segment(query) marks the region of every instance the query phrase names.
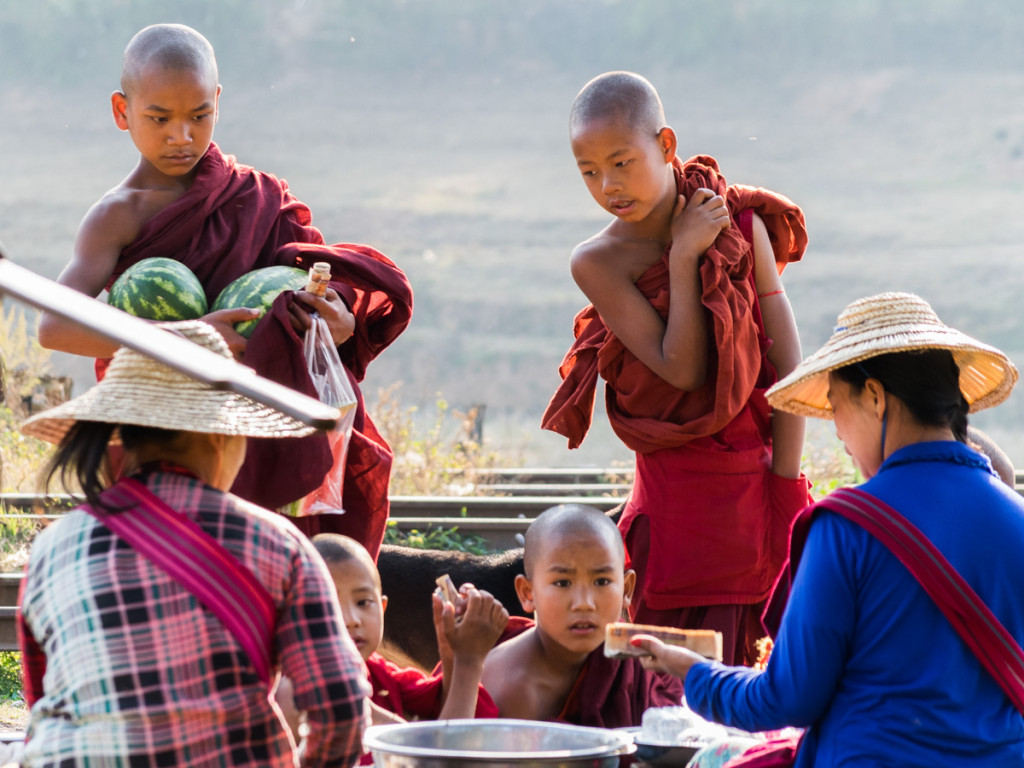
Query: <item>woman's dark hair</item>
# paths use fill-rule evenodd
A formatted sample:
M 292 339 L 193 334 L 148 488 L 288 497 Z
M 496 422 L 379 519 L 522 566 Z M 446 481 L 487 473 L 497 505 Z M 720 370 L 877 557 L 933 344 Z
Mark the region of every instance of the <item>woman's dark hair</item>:
M 859 391 L 869 377 L 880 381 L 885 390 L 900 399 L 918 421 L 929 426 L 950 427 L 957 441 L 966 442 L 969 406 L 959 387 L 959 369 L 950 350 L 932 349 L 888 353 L 834 370 L 835 375 Z
M 101 501 L 100 494 L 109 484 L 108 445 L 115 431 L 119 431 L 122 446 L 130 450 L 145 444 L 162 444 L 171 442 L 179 435 L 180 431 L 134 425 L 122 425 L 90 421 L 80 421 L 73 424 L 62 440 L 49 463 L 45 480 L 47 487 L 55 476 L 59 476 L 65 488 L 71 487 L 73 479 L 80 486 L 88 504 L 113 511 L 120 510 Z

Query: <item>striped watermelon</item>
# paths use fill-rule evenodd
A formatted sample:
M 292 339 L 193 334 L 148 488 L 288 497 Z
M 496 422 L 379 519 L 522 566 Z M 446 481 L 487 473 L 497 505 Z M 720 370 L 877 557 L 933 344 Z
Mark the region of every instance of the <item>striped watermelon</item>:
M 203 287 L 194 273 L 181 262 L 168 258 L 154 257 L 139 261 L 124 271 L 110 287 L 108 298 L 109 304 L 132 315 L 150 320 L 171 321 L 198 319 L 206 314 L 208 306 Z
M 273 266 L 255 270 L 240 277 L 224 288 L 213 304 L 211 311 L 238 307 L 259 308 L 265 313 L 271 306 L 278 295 L 285 290 L 301 290 L 306 286 L 308 279 L 308 271 L 297 268 L 285 266 Z M 249 339 L 260 318 L 236 324 L 235 329 L 243 336 Z

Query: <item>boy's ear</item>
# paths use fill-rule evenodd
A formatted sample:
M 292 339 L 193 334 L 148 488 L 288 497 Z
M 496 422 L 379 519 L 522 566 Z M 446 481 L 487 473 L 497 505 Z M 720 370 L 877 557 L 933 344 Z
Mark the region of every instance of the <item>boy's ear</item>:
M 633 593 L 636 585 L 636 573 L 633 569 L 628 569 L 624 572 L 623 605 L 623 610 L 628 609 L 631 602 Z
M 677 151 L 677 138 L 673 129 L 668 126 L 663 126 L 659 132 L 657 137 L 665 158 L 665 163 L 670 163 L 675 159 Z
M 216 125 L 219 121 L 219 98 L 222 92 L 222 86 L 218 83 L 216 90 L 214 105 L 214 119 L 213 121 Z
M 120 130 L 127 131 L 129 127 L 126 112 L 127 108 L 126 97 L 124 93 L 119 91 L 114 91 L 111 96 L 111 103 L 112 111 L 115 123 Z
M 522 574 L 516 574 L 514 585 L 518 597 L 524 611 L 532 614 L 535 610 L 532 592 L 532 587 L 529 580 Z

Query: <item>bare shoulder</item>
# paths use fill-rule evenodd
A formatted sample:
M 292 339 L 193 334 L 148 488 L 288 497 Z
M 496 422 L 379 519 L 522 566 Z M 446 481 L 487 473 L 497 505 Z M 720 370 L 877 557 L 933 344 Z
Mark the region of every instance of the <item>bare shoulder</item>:
M 86 213 L 77 231 L 72 261 L 61 275 L 60 282 L 94 296 L 98 295 L 114 270 L 122 250 L 136 239 L 143 225 L 160 211 L 181 195 L 175 191 L 142 188 L 132 185 L 126 180 L 103 195 Z
M 620 251 L 625 244 L 623 240 L 610 232 L 608 228 L 606 228 L 578 244 L 573 250 L 570 257 L 570 263 L 573 268 L 581 267 L 585 269 L 603 264 L 614 258 L 615 253 Z
M 491 696 L 503 716 L 519 715 L 525 710 L 532 710 L 532 693 L 528 683 L 532 678 L 532 671 L 536 666 L 533 650 L 534 643 L 532 635 L 535 630 L 532 628 L 496 646 L 486 657 L 481 677 L 481 683 Z
M 79 235 L 85 235 L 92 241 L 107 241 L 117 245 L 119 250 L 134 240 L 143 224 L 164 206 L 156 199 L 160 193 L 130 187 L 123 183 L 105 193 L 87 212 L 79 228 Z
M 660 257 L 660 250 L 637 241 L 618 237 L 605 230 L 579 244 L 573 249 L 570 259 L 570 267 L 573 278 L 584 292 L 593 300 L 592 292 L 610 288 L 619 288 L 632 283 L 655 261 Z
M 509 668 L 507 665 L 528 663 L 532 643 L 528 640 L 535 630 L 531 628 L 495 646 L 487 655 L 485 659 L 483 674 L 485 678 L 489 675 L 501 674 Z

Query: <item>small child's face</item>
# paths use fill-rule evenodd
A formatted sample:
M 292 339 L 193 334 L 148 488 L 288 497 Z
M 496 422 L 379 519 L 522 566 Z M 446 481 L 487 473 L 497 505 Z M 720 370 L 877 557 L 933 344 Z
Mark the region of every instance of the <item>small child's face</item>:
M 641 223 L 656 209 L 674 206 L 676 197 L 674 177 L 667 167 L 675 157 L 675 135 L 667 128 L 654 135 L 649 135 L 629 125 L 623 118 L 611 117 L 591 120 L 575 127 L 571 135 L 571 146 L 584 181 L 591 195 L 600 206 L 626 223 Z
M 524 609 L 534 613 L 538 632 L 573 653 L 588 654 L 603 644 L 606 624 L 620 619 L 632 593 L 635 575 L 632 571 L 624 571 L 623 557 L 607 536 L 598 531 L 557 533 L 545 542 L 542 549 L 532 560 L 531 575 L 517 580 L 517 587 Z
M 377 576 L 368 564 L 358 559 L 351 559 L 338 563 L 328 563 L 329 569 L 336 588 L 346 627 L 362 658 L 365 660 L 376 651 L 382 641 L 384 613 L 388 599 L 381 594 Z
M 171 70 L 153 65 L 145 68 L 126 94 L 116 92 L 111 96 L 115 121 L 122 130 L 127 130 L 143 158 L 159 173 L 172 177 L 182 176 L 192 171 L 210 146 L 216 121 L 220 88 L 211 74 L 190 70 Z

